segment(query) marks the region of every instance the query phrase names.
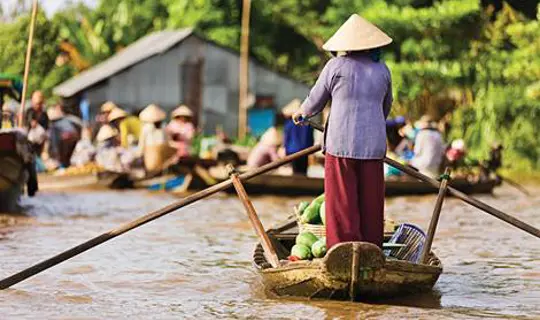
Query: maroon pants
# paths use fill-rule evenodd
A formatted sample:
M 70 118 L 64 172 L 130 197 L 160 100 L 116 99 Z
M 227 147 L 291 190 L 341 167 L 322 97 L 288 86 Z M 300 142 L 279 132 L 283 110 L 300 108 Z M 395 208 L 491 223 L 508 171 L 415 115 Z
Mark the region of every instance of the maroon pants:
M 329 249 L 338 243 L 350 241 L 366 241 L 381 247 L 383 242 L 384 224 L 384 197 L 385 191 L 383 165 L 383 160 L 363 160 L 335 157 L 327 153 L 325 157 L 325 196 L 327 248 Z

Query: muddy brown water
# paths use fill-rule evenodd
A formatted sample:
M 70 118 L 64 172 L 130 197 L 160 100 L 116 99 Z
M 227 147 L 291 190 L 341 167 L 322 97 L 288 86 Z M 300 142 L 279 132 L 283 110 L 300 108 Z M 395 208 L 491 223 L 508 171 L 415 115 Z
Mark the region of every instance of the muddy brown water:
M 0 319 L 7 319 L 214 319 L 454 319 L 540 319 L 540 240 L 516 229 L 455 199 L 446 201 L 433 248 L 444 263 L 444 272 L 432 293 L 374 303 L 355 303 L 276 298 L 266 294 L 257 275 L 251 267 L 251 254 L 256 241 L 239 200 L 230 196 L 218 195 L 185 208 L 112 240 L 0 293 Z M 142 191 L 108 192 L 45 192 L 32 199 L 24 199 L 27 216 L 21 217 L 0 216 L 0 278 L 8 275 L 152 210 L 175 201 L 175 197 L 165 194 L 152 194 Z M 498 188 L 494 196 L 480 196 L 482 200 L 536 226 L 540 226 L 540 195 L 528 198 L 510 188 Z M 399 222 L 411 222 L 427 228 L 435 196 L 394 198 L 387 200 L 387 215 Z M 266 227 L 286 218 L 294 204 L 307 198 L 282 198 L 266 196 L 252 199 Z M 540 188 L 532 188 L 533 194 L 539 195 Z

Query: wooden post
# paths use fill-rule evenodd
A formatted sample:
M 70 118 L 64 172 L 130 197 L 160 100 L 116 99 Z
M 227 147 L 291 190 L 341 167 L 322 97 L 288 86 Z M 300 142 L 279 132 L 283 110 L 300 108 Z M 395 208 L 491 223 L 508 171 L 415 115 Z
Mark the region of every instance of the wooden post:
M 451 170 L 447 167 L 444 172 L 440 186 L 438 195 L 432 216 L 428 230 L 427 238 L 422 251 L 420 259 L 421 263 L 427 263 L 428 257 L 431 250 L 432 245 L 434 237 L 438 223 L 444 199 L 447 192 L 448 183 L 450 179 L 450 174 Z
M 265 253 L 267 259 L 274 269 L 280 265 L 278 255 L 277 257 L 276 251 L 270 239 L 266 233 L 262 224 L 256 212 L 254 207 L 249 198 L 238 176 L 238 173 L 230 163 L 227 167 L 231 180 L 236 191 L 245 208 L 251 223 L 256 233 L 260 240 Z
M 30 66 L 31 56 L 33 41 L 35 25 L 37 14 L 38 1 L 34 0 L 33 2 L 31 18 L 30 28 L 25 61 L 25 65 L 23 81 L 23 86 L 21 100 L 19 115 L 18 120 L 18 127 L 24 127 L 24 120 L 25 102 L 27 93 L 28 81 Z
M 239 139 L 243 139 L 246 135 L 247 131 L 247 101 L 249 82 L 249 43 L 250 21 L 251 0 L 243 0 L 242 13 L 241 36 L 240 56 L 239 75 L 239 105 L 238 128 L 238 135 Z
M 358 293 L 358 289 L 360 266 L 360 252 L 361 250 L 360 245 L 357 241 L 352 244 L 353 253 L 351 265 L 351 280 L 349 286 L 349 291 L 350 301 L 354 301 Z

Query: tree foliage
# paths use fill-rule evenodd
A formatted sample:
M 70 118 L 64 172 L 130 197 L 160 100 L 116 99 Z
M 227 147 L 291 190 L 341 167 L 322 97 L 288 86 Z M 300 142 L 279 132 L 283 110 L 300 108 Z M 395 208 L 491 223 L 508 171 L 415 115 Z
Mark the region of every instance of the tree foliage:
M 439 117 L 453 111 L 452 136 L 465 138 L 474 154 L 483 155 L 492 141 L 501 141 L 506 147 L 506 155 L 514 165 L 527 169 L 540 169 L 540 139 L 536 133 L 540 117 L 540 17 L 527 2 L 512 0 L 508 6 L 499 0 L 275 0 L 271 1 L 252 1 L 250 45 L 251 56 L 279 71 L 284 72 L 311 84 L 329 56 L 320 47 L 352 13 L 358 13 L 379 26 L 393 38 L 394 42 L 384 50 L 384 58 L 392 70 L 395 101 L 394 113 L 415 117 L 427 112 Z M 58 83 L 105 59 L 148 33 L 169 28 L 191 27 L 211 40 L 233 49 L 239 49 L 242 0 L 101 0 L 94 10 L 79 4 L 71 5 L 49 18 L 40 12 L 37 26 L 30 85 L 32 89 L 40 87 L 48 91 Z M 22 1 L 17 10 L 19 17 L 0 22 L 0 71 L 22 74 L 29 18 Z M 70 57 L 69 64 L 56 64 L 61 50 Z

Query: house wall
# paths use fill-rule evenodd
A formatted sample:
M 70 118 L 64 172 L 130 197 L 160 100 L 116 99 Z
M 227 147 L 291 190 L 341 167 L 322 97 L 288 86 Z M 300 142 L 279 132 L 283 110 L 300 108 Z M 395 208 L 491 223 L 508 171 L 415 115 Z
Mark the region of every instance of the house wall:
M 195 62 L 199 59 L 203 59 L 203 87 L 201 91 L 202 101 L 200 120 L 199 124 L 206 134 L 214 133 L 216 126 L 221 125 L 228 134 L 233 136 L 237 134 L 238 114 L 238 75 L 239 57 L 237 53 L 223 48 L 194 36 L 190 36 L 182 42 L 164 53 L 145 60 L 133 66 L 86 90 L 86 97 L 89 99 L 93 115 L 97 112 L 101 104 L 108 100 L 113 101 L 127 110 L 134 111 L 140 110 L 150 103 L 156 103 L 169 112 L 183 102 L 182 65 L 187 62 Z M 250 92 L 256 95 L 274 96 L 275 106 L 279 108 L 295 98 L 304 98 L 308 92 L 308 87 L 303 84 L 291 80 L 252 61 L 250 61 Z

